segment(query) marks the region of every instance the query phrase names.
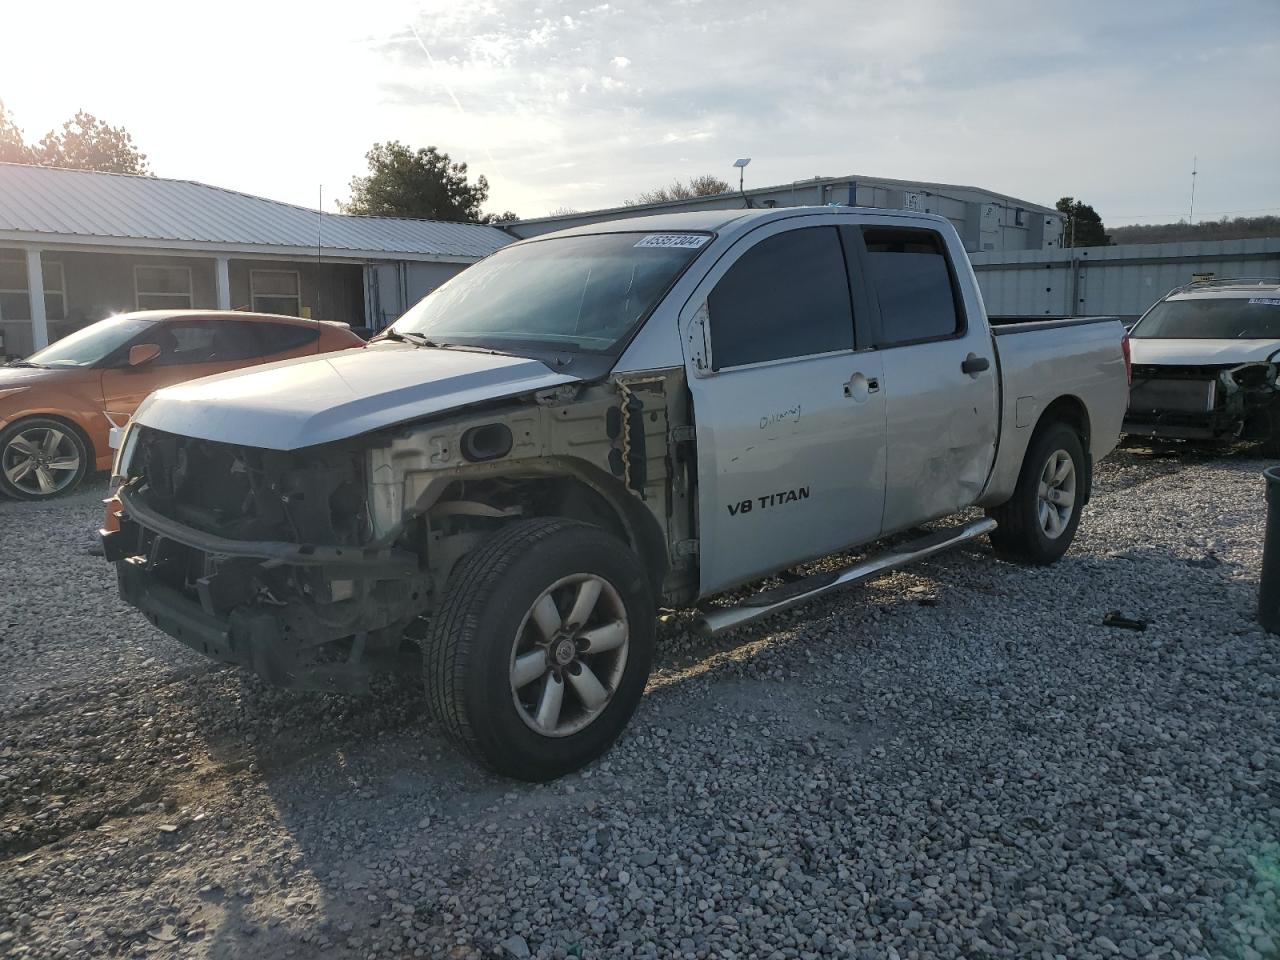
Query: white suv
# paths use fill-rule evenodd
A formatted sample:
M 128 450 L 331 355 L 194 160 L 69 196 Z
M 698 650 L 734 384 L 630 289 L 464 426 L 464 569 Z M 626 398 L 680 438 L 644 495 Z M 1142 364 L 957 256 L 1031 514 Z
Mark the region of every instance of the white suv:
M 1133 372 L 1130 401 L 1123 431 L 1129 434 L 1187 440 L 1228 441 L 1239 439 L 1265 442 L 1268 453 L 1280 453 L 1280 399 L 1277 392 L 1277 358 L 1280 354 L 1280 279 L 1234 279 L 1201 281 L 1175 289 L 1151 307 L 1130 331 Z

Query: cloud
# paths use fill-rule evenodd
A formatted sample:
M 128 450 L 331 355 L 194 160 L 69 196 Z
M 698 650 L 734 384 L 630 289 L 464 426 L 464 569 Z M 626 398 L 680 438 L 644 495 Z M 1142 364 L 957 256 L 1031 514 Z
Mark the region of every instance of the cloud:
M 141 95 L 129 71 L 101 71 L 102 48 L 122 62 L 142 62 L 166 41 L 162 3 L 144 0 L 150 13 L 122 19 L 100 5 L 72 0 L 78 30 L 67 32 L 61 6 L 25 5 L 5 22 L 14 40 L 0 59 L 0 88 L 29 134 L 39 135 L 82 106 L 131 130 L 160 175 L 191 177 L 302 203 L 313 203 L 318 182 L 339 195 L 375 139 L 438 146 L 492 181 L 491 207 L 538 216 L 556 207 L 609 207 L 654 186 L 708 172 L 733 180 L 732 159 L 751 155 L 748 186 L 851 174 L 974 184 L 1046 204 L 1069 192 L 1095 205 L 1105 217 L 1177 211 L 1188 193 L 1191 156 L 1199 155 L 1198 211 L 1280 206 L 1280 132 L 1273 91 L 1280 89 L 1280 5 L 1273 0 L 1221 0 L 1209 16 L 1199 0 L 1087 0 L 1055 5 L 1009 0 L 881 2 L 877 0 L 817 0 L 783 7 L 729 0 L 649 0 L 639 3 L 550 0 L 401 0 L 369 5 L 353 20 L 348 2 L 315 0 L 302 18 L 292 6 L 226 0 L 220 16 L 186 39 L 182 58 L 188 75 L 222 75 L 220 84 L 158 86 Z M 241 24 L 251 18 L 273 46 L 250 73 L 225 73 L 225 50 L 245 48 Z M 287 162 L 267 163 L 245 143 L 289 148 Z M 42 60 L 54 35 L 67 68 L 49 75 Z M 262 91 L 306 89 L 285 112 Z

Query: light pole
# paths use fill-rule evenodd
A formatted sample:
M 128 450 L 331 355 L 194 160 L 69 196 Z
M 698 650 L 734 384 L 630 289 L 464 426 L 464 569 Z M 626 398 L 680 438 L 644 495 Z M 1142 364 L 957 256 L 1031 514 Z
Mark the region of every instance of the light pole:
M 747 206 L 744 187 L 744 177 L 745 167 L 751 162 L 751 158 L 741 158 L 734 161 L 733 166 L 739 169 L 740 180 L 739 189 L 744 201 L 744 206 Z

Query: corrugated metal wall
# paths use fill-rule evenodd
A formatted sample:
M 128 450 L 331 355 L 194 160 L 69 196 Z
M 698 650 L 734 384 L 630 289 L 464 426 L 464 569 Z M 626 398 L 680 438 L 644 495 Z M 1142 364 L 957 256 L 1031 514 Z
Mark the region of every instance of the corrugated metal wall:
M 1171 289 L 1194 279 L 1198 275 L 1211 275 L 1218 278 L 1251 277 L 1280 278 L 1280 238 L 1259 238 L 1243 240 L 1200 241 L 1166 244 L 1140 244 L 1030 251 L 974 253 L 971 258 L 990 316 L 1029 316 L 1114 315 L 1136 317 Z

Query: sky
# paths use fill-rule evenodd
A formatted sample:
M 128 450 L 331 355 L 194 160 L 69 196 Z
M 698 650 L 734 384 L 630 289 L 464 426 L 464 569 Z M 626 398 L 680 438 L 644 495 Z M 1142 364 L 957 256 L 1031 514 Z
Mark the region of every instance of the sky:
M 490 181 L 489 211 L 512 210 L 525 217 L 613 206 L 656 186 L 708 172 L 736 182 L 735 157 L 750 157 L 746 185 L 767 186 L 820 176 L 856 175 L 967 184 L 1048 205 L 1067 193 L 1094 205 L 1108 225 L 1175 221 L 1188 215 L 1195 158 L 1195 220 L 1280 212 L 1280 0 L 897 0 L 829 0 L 776 4 L 736 0 L 349 2 L 65 2 L 6 5 L 0 49 L 0 95 L 31 141 L 82 109 L 129 130 L 158 176 L 191 179 L 332 212 L 373 142 L 398 139 L 414 147 L 434 145 Z

